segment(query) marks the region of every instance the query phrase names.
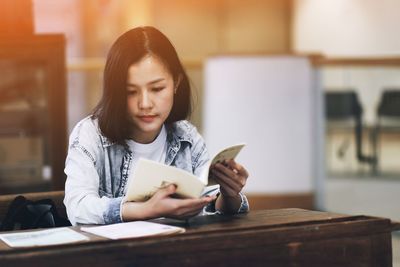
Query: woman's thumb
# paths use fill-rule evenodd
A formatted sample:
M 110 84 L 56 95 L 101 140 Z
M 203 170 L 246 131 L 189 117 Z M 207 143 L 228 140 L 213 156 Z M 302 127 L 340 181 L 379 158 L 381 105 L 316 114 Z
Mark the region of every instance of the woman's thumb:
M 169 185 L 164 187 L 159 190 L 158 191 L 157 193 L 162 197 L 166 197 L 170 195 L 175 193 L 176 192 L 176 188 L 177 188 L 175 184 L 171 184 Z

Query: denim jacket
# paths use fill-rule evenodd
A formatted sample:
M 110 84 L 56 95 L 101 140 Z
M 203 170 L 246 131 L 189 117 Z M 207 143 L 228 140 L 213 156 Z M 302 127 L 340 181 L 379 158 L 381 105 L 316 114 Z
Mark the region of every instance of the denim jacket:
M 65 187 L 65 197 L 64 201 L 69 219 L 73 225 L 80 224 L 107 224 L 121 222 L 121 211 L 122 199 L 126 192 L 126 188 L 129 172 L 134 155 L 127 145 L 126 146 L 114 143 L 101 134 L 97 121 L 91 117 L 86 117 L 77 124 L 70 135 L 68 153 L 66 161 L 65 172 L 67 176 Z M 204 141 L 193 125 L 186 121 L 178 121 L 167 127 L 167 152 L 165 164 L 183 169 L 198 176 L 209 159 L 207 150 Z M 245 196 L 241 194 L 242 201 L 238 213 L 249 211 L 248 202 Z M 212 204 L 205 208 L 210 212 L 217 212 Z

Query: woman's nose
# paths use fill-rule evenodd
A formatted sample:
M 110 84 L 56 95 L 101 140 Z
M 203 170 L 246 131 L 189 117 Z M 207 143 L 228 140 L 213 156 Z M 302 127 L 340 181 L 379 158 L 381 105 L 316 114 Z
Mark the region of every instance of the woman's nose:
M 144 109 L 148 109 L 152 107 L 152 103 L 150 95 L 146 92 L 144 92 L 140 95 L 139 104 L 139 108 Z

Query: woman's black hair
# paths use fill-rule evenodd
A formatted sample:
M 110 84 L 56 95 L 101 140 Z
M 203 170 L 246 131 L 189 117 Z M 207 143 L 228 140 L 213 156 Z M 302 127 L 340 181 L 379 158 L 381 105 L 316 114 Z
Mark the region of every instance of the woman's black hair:
M 128 114 L 127 107 L 127 80 L 128 70 L 131 65 L 136 63 L 148 55 L 155 56 L 163 62 L 171 74 L 177 87 L 172 109 L 165 122 L 167 125 L 177 121 L 185 119 L 190 116 L 191 110 L 191 93 L 190 84 L 186 73 L 172 44 L 166 36 L 154 27 L 147 26 L 145 27 L 137 27 L 126 32 L 119 37 L 112 46 L 108 54 L 104 71 L 103 84 L 103 94 L 101 99 L 93 111 L 93 117 L 98 119 L 99 127 L 103 135 L 113 142 L 121 144 L 125 144 L 125 140 L 130 138 L 132 134 L 131 120 Z

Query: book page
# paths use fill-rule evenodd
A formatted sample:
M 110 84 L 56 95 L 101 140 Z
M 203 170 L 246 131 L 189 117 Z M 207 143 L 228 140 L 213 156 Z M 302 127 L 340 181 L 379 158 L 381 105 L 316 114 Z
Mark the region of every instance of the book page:
M 172 183 L 177 185 L 176 195 L 179 197 L 188 198 L 198 198 L 206 185 L 194 175 L 184 170 L 153 161 L 140 158 L 135 169 L 129 178 L 127 187 L 127 191 L 123 201 L 144 201 L 150 198 L 158 190 Z
M 219 191 L 220 186 L 218 185 L 220 184 L 214 184 L 216 185 L 206 186 L 201 194 L 202 198 L 204 196 L 212 196 L 216 195 Z
M 201 175 L 200 178 L 205 184 L 210 185 L 208 186 L 218 184 L 213 179 L 209 177 L 210 166 L 218 162 L 220 162 L 226 160 L 234 159 L 245 145 L 244 143 L 240 143 L 242 144 L 238 144 L 227 147 L 223 149 L 217 153 L 215 155 L 209 162 L 204 170 Z
M 58 228 L 44 230 L 28 231 L 21 232 L 15 233 L 4 234 L 0 234 L 0 239 L 4 242 L 11 247 L 20 247 L 43 246 L 54 245 L 85 241 L 89 240 L 89 238 L 73 230 L 66 227 Z
M 184 228 L 162 224 L 150 222 L 142 221 L 135 221 L 133 222 L 119 223 L 110 225 L 89 227 L 81 227 L 81 231 L 83 231 L 111 239 L 119 239 L 140 237 L 158 235 L 164 235 L 176 233 L 181 233 L 186 232 Z

